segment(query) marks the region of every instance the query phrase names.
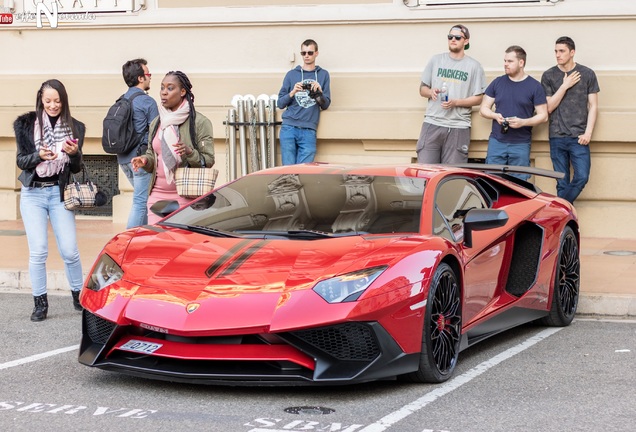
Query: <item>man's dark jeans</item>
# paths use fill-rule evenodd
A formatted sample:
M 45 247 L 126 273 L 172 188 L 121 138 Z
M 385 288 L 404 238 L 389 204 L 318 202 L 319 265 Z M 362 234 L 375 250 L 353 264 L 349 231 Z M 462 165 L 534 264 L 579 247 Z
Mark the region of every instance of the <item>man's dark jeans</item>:
M 589 145 L 582 145 L 578 143 L 578 137 L 550 137 L 550 153 L 553 165 L 555 171 L 565 173 L 564 179 L 557 179 L 557 195 L 573 203 L 579 195 L 588 181 L 590 173 L 591 161 Z M 572 165 L 573 175 L 569 172 Z

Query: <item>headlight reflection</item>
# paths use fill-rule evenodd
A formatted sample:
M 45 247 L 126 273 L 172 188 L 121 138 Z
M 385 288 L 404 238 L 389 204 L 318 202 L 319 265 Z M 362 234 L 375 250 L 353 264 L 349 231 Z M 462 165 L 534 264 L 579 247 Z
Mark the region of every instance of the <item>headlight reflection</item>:
M 330 303 L 335 303 L 355 301 L 387 267 L 381 266 L 357 271 L 343 275 L 319 282 L 313 289 L 319 295 L 325 300 Z
M 123 271 L 115 261 L 111 257 L 104 253 L 100 258 L 93 272 L 88 279 L 86 287 L 94 291 L 98 291 L 120 280 L 123 275 Z

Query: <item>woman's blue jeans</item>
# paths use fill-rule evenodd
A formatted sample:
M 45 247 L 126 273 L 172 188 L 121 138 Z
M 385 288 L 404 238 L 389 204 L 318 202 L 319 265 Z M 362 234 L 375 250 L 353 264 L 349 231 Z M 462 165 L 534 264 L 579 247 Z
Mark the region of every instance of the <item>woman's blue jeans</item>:
M 63 260 L 66 274 L 71 290 L 76 291 L 81 290 L 83 283 L 83 276 L 76 236 L 75 216 L 73 212 L 65 209 L 64 204 L 60 199 L 60 192 L 59 185 L 41 188 L 31 188 L 23 187 L 21 191 L 20 208 L 29 246 L 29 273 L 31 281 L 33 295 L 38 296 L 47 293 L 47 282 L 46 261 L 48 254 L 48 221 L 50 221 L 56 240 L 59 252 Z

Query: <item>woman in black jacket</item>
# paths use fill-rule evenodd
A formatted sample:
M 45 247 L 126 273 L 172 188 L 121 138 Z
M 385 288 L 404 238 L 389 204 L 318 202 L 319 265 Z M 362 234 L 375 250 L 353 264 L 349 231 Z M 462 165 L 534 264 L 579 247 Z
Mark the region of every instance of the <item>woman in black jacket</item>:
M 63 201 L 64 188 L 69 182 L 70 174 L 80 172 L 82 165 L 82 149 L 85 133 L 85 125 L 71 117 L 66 89 L 60 81 L 52 79 L 43 83 L 37 94 L 35 111 L 24 114 L 17 118 L 14 124 L 17 146 L 17 165 L 22 171 L 19 178 L 22 184 L 20 199 L 20 209 L 27 237 L 29 249 L 29 270 L 35 306 L 31 316 L 31 321 L 41 321 L 47 318 L 48 307 L 46 277 L 46 261 L 48 253 L 48 221 L 50 221 L 65 268 L 75 309 L 80 310 L 79 296 L 83 281 L 83 276 L 76 238 L 75 216 L 73 212 L 65 209 Z

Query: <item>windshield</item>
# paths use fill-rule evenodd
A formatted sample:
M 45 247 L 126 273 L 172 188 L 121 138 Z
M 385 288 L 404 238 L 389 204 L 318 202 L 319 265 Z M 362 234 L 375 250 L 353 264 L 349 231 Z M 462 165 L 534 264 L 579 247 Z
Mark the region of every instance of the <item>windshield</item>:
M 246 176 L 221 188 L 165 220 L 162 224 L 177 226 L 204 227 L 240 236 L 259 236 L 313 239 L 346 235 L 408 233 L 419 232 L 420 215 L 425 182 L 422 178 L 405 177 L 331 174 L 262 174 Z

